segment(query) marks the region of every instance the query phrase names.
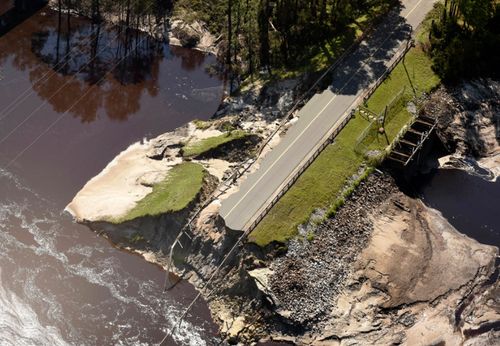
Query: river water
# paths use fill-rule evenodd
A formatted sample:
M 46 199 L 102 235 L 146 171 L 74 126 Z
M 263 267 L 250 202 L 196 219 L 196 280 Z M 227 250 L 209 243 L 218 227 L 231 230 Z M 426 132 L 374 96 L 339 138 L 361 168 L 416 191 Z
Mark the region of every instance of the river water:
M 116 249 L 83 226 L 75 224 L 63 210 L 79 189 L 117 154 L 132 143 L 173 129 L 195 118 L 206 119 L 214 113 L 222 97 L 223 81 L 207 73 L 207 69 L 216 60 L 199 52 L 156 43 L 142 35 L 121 35 L 115 30 L 94 26 L 82 19 L 72 18 L 68 27 L 66 17 L 59 23 L 56 13 L 45 7 L 0 37 L 0 345 L 74 345 L 149 344 L 161 341 L 165 332 L 173 326 L 195 292 L 192 286 L 182 283 L 166 294 L 162 293 L 164 271 L 139 257 Z M 211 339 L 216 331 L 204 302 L 200 302 L 170 340 L 170 345 L 204 345 Z
M 429 206 L 440 211 L 445 218 L 460 232 L 482 243 L 500 247 L 500 179 L 490 181 L 480 172 L 451 169 L 440 169 L 420 177 L 417 184 L 419 193 L 423 201 Z

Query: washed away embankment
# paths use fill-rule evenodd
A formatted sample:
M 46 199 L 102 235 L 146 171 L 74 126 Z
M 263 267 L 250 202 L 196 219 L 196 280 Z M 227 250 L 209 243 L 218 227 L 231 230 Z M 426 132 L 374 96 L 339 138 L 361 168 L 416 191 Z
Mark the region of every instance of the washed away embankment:
M 490 79 L 485 79 L 462 83 L 456 86 L 443 86 L 432 94 L 424 109 L 427 113 L 436 115 L 439 120 L 437 133 L 442 142 L 452 154 L 441 159 L 441 166 L 446 167 L 464 169 L 468 171 L 473 170 L 471 162 L 488 171 L 490 180 L 495 180 L 500 174 L 500 82 Z
M 214 318 L 221 325 L 221 333 L 228 341 L 246 344 L 257 340 L 268 339 L 315 345 L 380 344 L 444 344 L 485 345 L 499 340 L 498 322 L 500 318 L 500 282 L 498 276 L 498 248 L 481 244 L 457 231 L 439 212 L 400 191 L 389 175 L 376 173 L 369 177 L 346 201 L 333 218 L 305 226 L 310 236 L 293 240 L 288 244 L 276 244 L 264 250 L 249 243 L 239 247 L 236 255 L 229 260 L 209 287 L 206 282 L 240 234 L 226 229 L 218 214 L 219 202 L 214 200 L 199 216 L 189 238 L 183 238 L 183 248 L 176 252 L 177 271 L 197 286 L 208 300 Z M 456 155 L 475 157 L 479 160 L 498 160 L 498 141 L 490 137 L 497 127 L 495 120 L 498 115 L 498 88 L 483 81 L 447 90 L 442 88 L 432 95 L 424 110 L 440 120 L 439 136 Z M 93 219 L 92 226 L 97 231 L 103 231 L 115 241 L 136 250 L 153 252 L 154 256 L 149 258 L 165 265 L 165 251 L 192 210 L 188 208 L 179 212 L 133 220 L 116 225 Z M 151 142 L 141 156 L 167 162 L 175 162 L 188 133 L 203 131 L 190 124 L 180 136 L 183 140 L 171 142 L 172 134 L 163 138 L 163 142 Z M 251 109 L 247 109 L 248 121 L 244 126 L 239 118 L 234 124 L 243 129 L 259 123 L 251 120 Z M 140 181 L 126 173 L 121 181 L 116 181 L 116 188 L 127 186 L 126 181 Z M 273 125 L 272 116 L 261 120 L 267 132 Z M 125 189 L 124 193 L 133 197 L 132 205 L 143 197 Z M 190 207 L 204 200 L 201 193 Z M 117 178 L 111 173 L 109 181 L 98 179 L 109 184 Z M 231 103 L 231 107 L 241 107 L 241 103 Z M 111 188 L 103 196 L 115 193 Z M 473 132 L 467 126 L 474 123 Z M 136 161 L 144 170 L 145 164 Z M 199 134 L 197 140 L 207 138 Z M 492 164 L 492 172 L 499 166 Z

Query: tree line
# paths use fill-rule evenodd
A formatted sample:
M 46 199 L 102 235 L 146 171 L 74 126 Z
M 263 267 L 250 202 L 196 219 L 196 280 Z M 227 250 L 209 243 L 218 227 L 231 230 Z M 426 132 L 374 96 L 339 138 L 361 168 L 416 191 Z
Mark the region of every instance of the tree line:
M 350 32 L 351 37 L 355 35 L 357 21 L 369 15 L 373 12 L 391 8 L 400 1 L 394 0 L 56 0 L 60 13 L 75 11 L 85 14 L 95 22 L 101 22 L 106 15 L 112 15 L 127 27 L 136 29 L 158 23 L 173 13 L 185 21 L 200 20 L 204 22 L 212 33 L 222 37 L 221 59 L 225 64 L 227 69 L 237 75 L 255 74 L 263 70 L 271 73 L 274 67 L 287 68 L 300 64 L 309 53 L 326 41 Z
M 262 69 L 271 71 L 273 67 L 290 67 L 300 61 L 311 49 L 330 39 L 343 33 L 353 24 L 364 15 L 369 15 L 372 10 L 392 7 L 400 1 L 386 0 L 176 0 L 174 4 L 175 11 L 181 8 L 184 13 L 194 19 L 200 19 L 208 25 L 211 32 L 217 34 L 222 32 L 224 39 L 224 60 L 228 68 L 240 74 L 252 74 Z
M 500 77 L 500 2 L 493 0 L 446 0 L 442 6 L 440 17 L 433 21 L 430 32 L 430 38 L 431 48 L 430 52 L 436 72 L 445 80 L 454 81 L 464 78 L 472 78 L 480 76 Z

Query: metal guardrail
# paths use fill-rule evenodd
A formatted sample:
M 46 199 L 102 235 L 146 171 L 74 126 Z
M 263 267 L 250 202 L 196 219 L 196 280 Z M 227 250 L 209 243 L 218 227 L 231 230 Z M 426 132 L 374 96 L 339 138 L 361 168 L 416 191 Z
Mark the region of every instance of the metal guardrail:
M 365 129 L 358 137 L 355 144 L 355 151 L 359 154 L 365 154 L 367 150 L 367 146 L 364 142 L 372 131 L 378 133 L 378 127 L 373 126 L 377 123 L 380 123 L 380 119 L 384 116 L 382 114 L 386 111 L 390 112 L 389 110 L 393 107 L 395 103 L 399 101 L 403 96 L 406 88 L 404 86 L 392 99 L 386 106 L 384 111 L 383 109 L 380 114 L 372 112 L 366 108 L 364 109 L 369 111 L 375 115 L 375 118 L 369 122 Z M 385 118 L 385 122 L 386 124 L 392 120 L 392 118 Z
M 324 79 L 328 74 L 335 70 L 358 45 L 372 33 L 374 27 L 380 19 L 379 18 L 361 34 L 337 59 L 315 82 L 308 90 L 299 97 L 292 107 L 281 121 L 278 126 L 261 144 L 256 156 L 259 157 L 267 146 L 277 133 L 281 131 L 286 124 L 292 117 L 295 111 L 300 107 L 302 102 L 309 96 Z M 217 188 L 204 204 L 197 209 L 179 233 L 170 248 L 168 265 L 164 288 L 166 291 L 168 282 L 168 274 L 172 266 L 173 252 L 176 245 L 180 243 L 181 237 L 185 234 L 189 237 L 186 231 L 192 224 L 203 210 L 211 203 L 223 194 L 244 174 L 249 170 L 256 160 L 251 158 L 235 167 L 232 174 L 219 184 Z
M 364 31 L 362 35 L 355 40 L 337 59 L 315 82 L 312 86 L 295 101 L 294 105 L 280 122 L 278 126 L 261 144 L 256 156 L 259 157 L 265 148 L 279 131 L 280 132 L 292 117 L 295 111 L 300 107 L 302 102 L 310 95 L 329 73 L 333 72 L 360 43 L 373 31 L 374 23 Z M 227 180 L 234 180 L 240 177 L 251 167 L 255 160 L 249 158 L 248 160 L 239 165 L 235 170 L 236 174 L 233 173 Z M 243 171 L 239 172 L 240 167 L 244 167 Z
M 274 198 L 271 203 L 267 205 L 264 211 L 260 213 L 255 221 L 242 234 L 207 281 L 205 287 L 210 283 L 229 257 L 237 247 L 241 241 L 243 241 L 276 203 L 293 184 L 298 178 L 344 127 L 352 117 L 354 112 L 347 112 L 340 125 L 333 129 L 332 133 L 327 138 L 327 140 L 322 140 L 319 149 L 315 150 L 312 156 L 301 166 L 296 174 L 287 182 L 286 189 L 282 188 Z M 358 97 L 352 104 L 358 104 L 361 99 L 366 100 L 376 89 L 404 56 L 410 48 L 408 44 L 405 49 L 391 65 L 388 69 L 377 81 L 374 86 Z M 186 228 L 191 226 L 191 224 L 204 207 L 201 207 L 184 227 L 179 234 L 172 246 L 170 252 L 170 258 L 165 280 L 165 290 L 167 289 L 168 277 L 172 263 L 172 256 L 174 248 Z M 287 120 L 302 100 L 299 100 L 281 123 L 277 130 L 273 132 L 263 144 L 258 154 L 262 153 L 262 149 L 267 145 L 272 137 L 278 132 L 280 127 L 286 123 L 285 119 Z M 373 28 L 373 24 L 339 59 L 344 59 L 350 51 L 362 41 Z M 187 308 L 179 320 L 179 326 L 190 309 L 201 295 L 201 290 Z M 244 166 L 246 162 L 239 166 L 231 176 L 241 176 L 255 161 L 250 161 L 248 166 L 243 168 L 243 172 L 239 172 L 239 169 Z M 337 61 L 327 72 L 323 74 L 317 82 L 307 92 L 311 91 L 327 73 L 338 67 L 341 61 Z M 165 337 L 160 344 L 161 345 L 173 331 L 171 331 Z M 230 188 L 223 181 L 220 186 L 224 186 Z M 209 295 L 216 289 L 209 291 Z M 230 181 L 231 177 L 225 180 Z M 237 179 L 233 177 L 233 182 Z
M 353 110 L 359 105 L 361 101 L 365 102 L 374 92 L 398 64 L 413 45 L 413 43 L 406 45 L 396 53 L 396 58 L 386 70 L 369 89 L 356 98 L 351 105 L 350 110 L 345 113 L 342 122 L 332 130 L 332 131 L 328 136 L 321 139 L 319 145 L 308 159 L 304 161 L 300 168 L 291 176 L 289 180 L 279 191 L 249 226 L 245 231 L 249 233 L 257 226 L 279 200 L 283 196 L 302 174 L 312 163 L 326 147 L 329 144 L 333 141 L 338 134 L 345 126 L 347 124 L 354 114 Z

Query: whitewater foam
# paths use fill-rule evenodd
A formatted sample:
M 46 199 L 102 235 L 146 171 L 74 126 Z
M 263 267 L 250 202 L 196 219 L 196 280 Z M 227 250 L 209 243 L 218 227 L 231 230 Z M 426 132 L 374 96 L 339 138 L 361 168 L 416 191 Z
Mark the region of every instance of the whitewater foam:
M 144 281 L 129 275 L 112 247 L 90 246 L 77 243 L 62 252 L 56 247 L 61 238 L 74 239 L 61 225 L 61 215 L 35 193 L 25 186 L 11 173 L 0 169 L 0 182 L 13 198 L 0 201 L 0 267 L 10 268 L 18 282 L 14 285 L 0 279 L 0 345 L 52 345 L 62 345 L 73 344 L 78 340 L 85 340 L 85 344 L 94 345 L 102 344 L 99 335 L 86 335 L 77 325 L 70 325 L 79 321 L 91 321 L 97 325 L 108 325 L 113 329 L 112 342 L 118 345 L 140 345 L 150 338 L 144 333 L 166 334 L 176 324 L 185 307 L 162 293 L 161 284 L 148 280 Z M 104 313 L 100 306 L 89 304 L 70 307 L 70 311 L 79 311 L 83 314 L 76 320 L 66 317 L 67 307 L 63 308 L 62 297 L 48 289 L 40 286 L 40 280 L 45 280 L 50 277 L 51 281 L 59 282 L 69 294 L 79 294 L 79 288 L 71 286 L 71 281 L 78 277 L 92 285 L 106 288 L 110 296 L 104 303 L 111 308 L 112 314 Z M 203 328 L 184 321 L 172 337 L 176 344 L 194 346 L 205 345 Z M 30 244 L 23 243 L 18 237 L 19 232 L 28 232 L 35 241 Z M 128 321 L 128 311 L 132 305 L 139 312 L 137 321 Z M 21 255 L 29 264 L 20 264 L 15 261 Z M 72 254 L 78 254 L 77 262 Z M 149 319 L 145 325 L 143 318 Z
M 6 346 L 21 346 L 44 345 L 64 346 L 69 345 L 62 337 L 59 330 L 53 326 L 43 326 L 38 319 L 37 315 L 28 305 L 12 292 L 5 290 L 1 270 L 0 271 L 0 305 L 3 307 L 0 310 L 0 344 Z

